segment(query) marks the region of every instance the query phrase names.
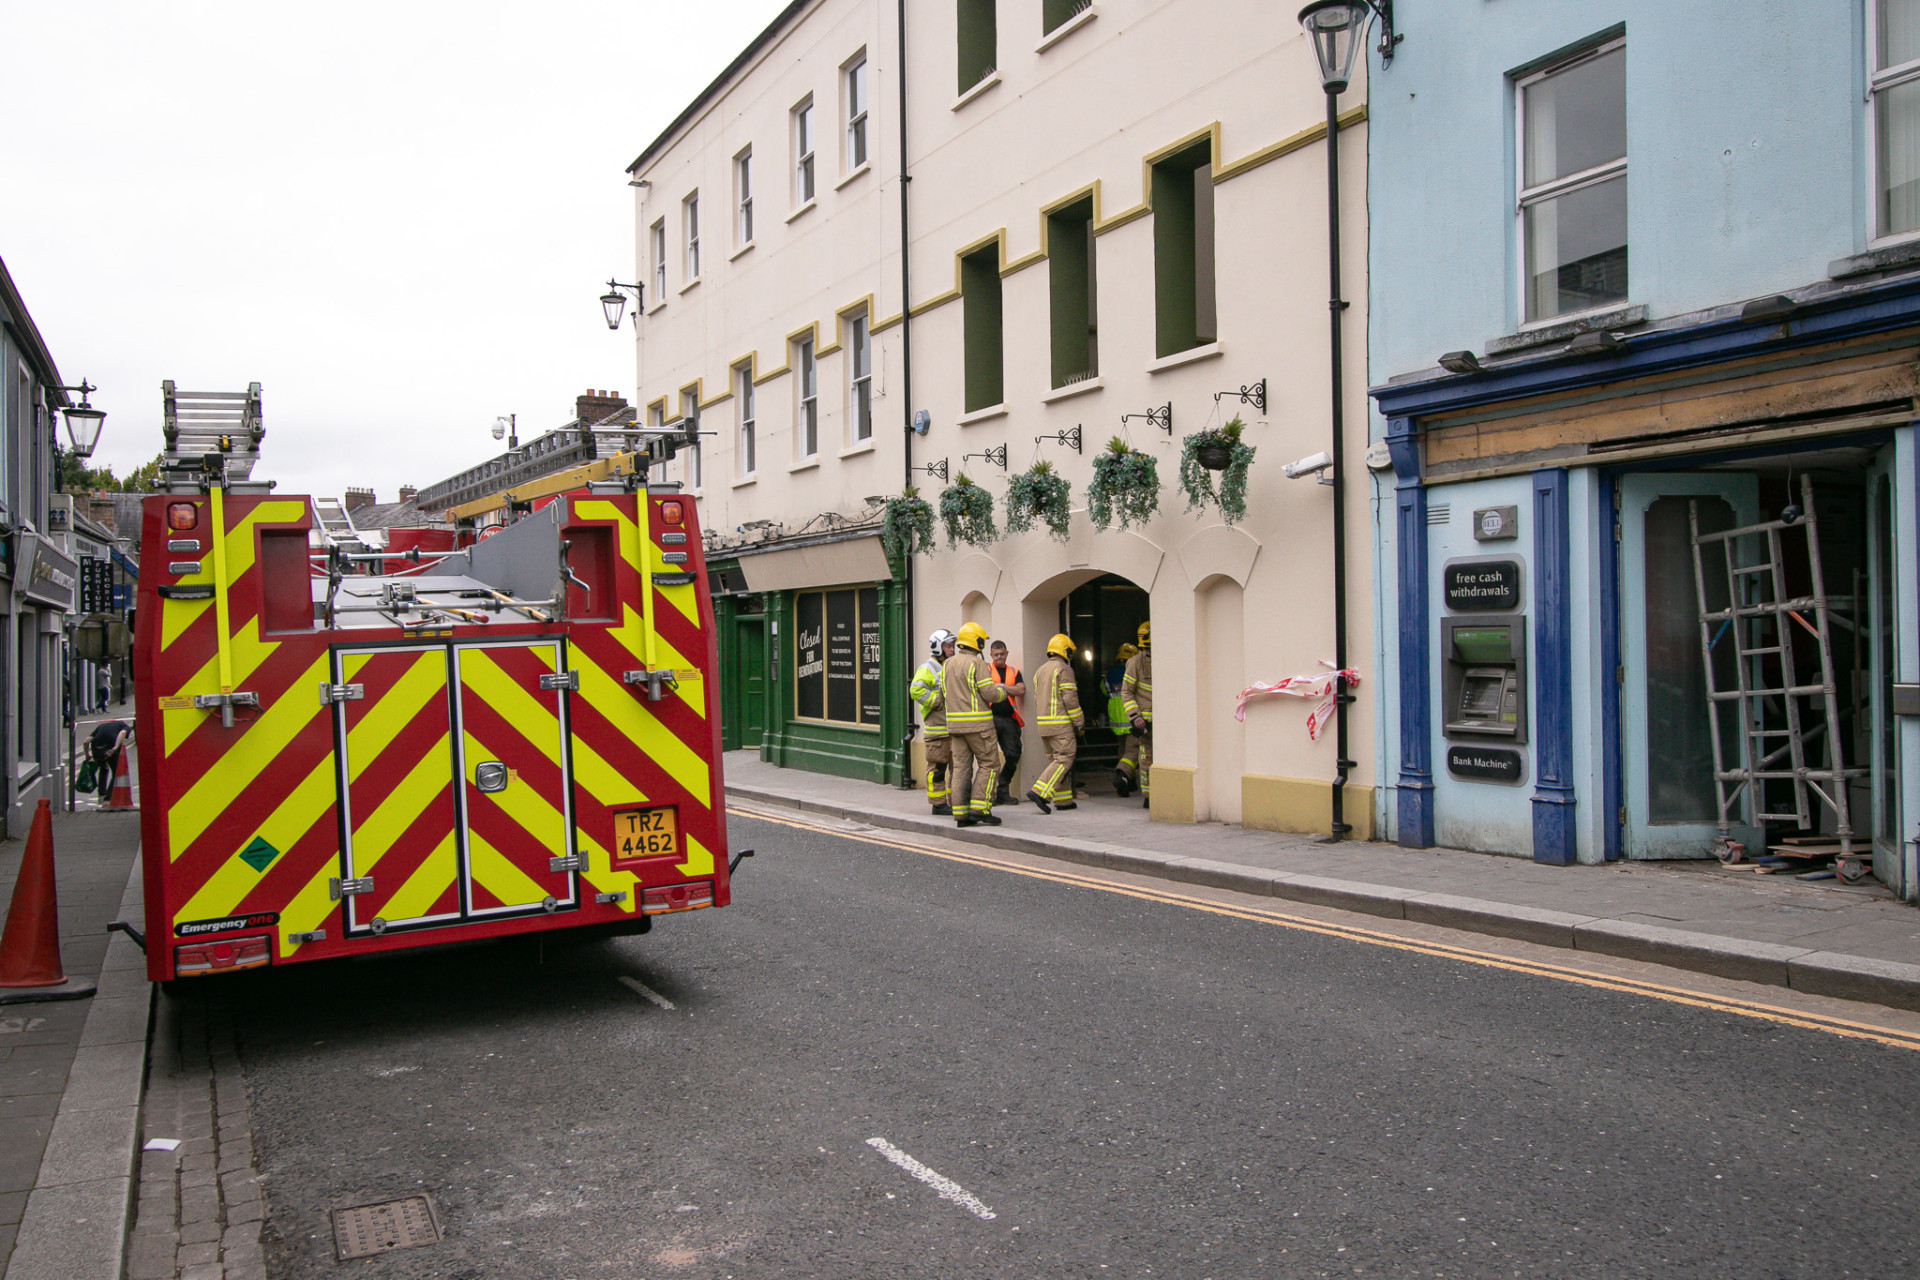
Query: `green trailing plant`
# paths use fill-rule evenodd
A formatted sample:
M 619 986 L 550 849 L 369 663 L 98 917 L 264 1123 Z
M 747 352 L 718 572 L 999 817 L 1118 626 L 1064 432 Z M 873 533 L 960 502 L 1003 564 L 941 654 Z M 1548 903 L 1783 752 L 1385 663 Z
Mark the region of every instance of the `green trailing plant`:
M 1152 455 L 1134 449 L 1122 438 L 1114 437 L 1093 463 L 1093 477 L 1088 489 L 1088 514 L 1095 527 L 1104 531 L 1117 520 L 1123 530 L 1135 524 L 1143 525 L 1157 512 L 1159 487 L 1157 461 Z
M 1245 518 L 1248 472 L 1256 450 L 1242 441 L 1244 422 L 1237 416 L 1221 427 L 1192 433 L 1184 438 L 1179 478 L 1189 511 L 1212 505 L 1218 508 L 1225 523 L 1231 526 Z
M 1044 521 L 1052 538 L 1065 543 L 1069 537 L 1070 505 L 1070 483 L 1047 461 L 1036 461 L 1031 469 L 1010 478 L 1006 501 L 1006 532 L 1023 533 L 1031 529 L 1036 517 Z
M 934 550 L 935 544 L 933 510 L 930 504 L 919 496 L 915 488 L 909 487 L 900 495 L 889 498 L 883 506 L 881 518 L 881 536 L 884 550 L 890 559 L 902 559 Z
M 949 547 L 953 548 L 963 543 L 981 547 L 987 546 L 999 536 L 994 522 L 993 499 L 987 490 L 963 473 L 941 493 L 939 507 Z

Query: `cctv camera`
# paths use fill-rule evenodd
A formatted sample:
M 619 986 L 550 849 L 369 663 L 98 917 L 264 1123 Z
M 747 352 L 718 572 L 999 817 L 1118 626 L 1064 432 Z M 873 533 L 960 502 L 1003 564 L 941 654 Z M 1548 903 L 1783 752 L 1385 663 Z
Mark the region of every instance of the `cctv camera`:
M 1318 473 L 1331 467 L 1332 459 L 1328 453 L 1322 452 L 1283 466 L 1283 473 L 1288 479 L 1300 478 Z

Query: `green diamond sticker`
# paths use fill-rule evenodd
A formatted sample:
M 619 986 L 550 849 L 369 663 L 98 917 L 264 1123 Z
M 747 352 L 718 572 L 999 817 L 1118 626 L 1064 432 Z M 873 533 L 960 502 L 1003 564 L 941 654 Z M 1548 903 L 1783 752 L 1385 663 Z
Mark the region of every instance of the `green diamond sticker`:
M 257 836 L 240 852 L 239 857 L 257 872 L 263 872 L 281 852 L 262 838 Z

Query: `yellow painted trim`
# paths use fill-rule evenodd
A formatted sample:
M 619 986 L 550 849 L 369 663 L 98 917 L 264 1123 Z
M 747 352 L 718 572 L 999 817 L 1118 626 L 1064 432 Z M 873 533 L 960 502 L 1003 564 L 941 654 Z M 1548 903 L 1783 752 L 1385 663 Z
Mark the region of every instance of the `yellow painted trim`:
M 1244 774 L 1241 779 L 1242 801 L 1242 825 L 1248 828 L 1297 833 L 1327 832 L 1331 822 L 1331 784 L 1325 781 L 1252 774 Z M 1352 826 L 1351 839 L 1373 840 L 1374 795 L 1372 787 L 1349 783 L 1344 790 L 1343 816 Z
M 1190 824 L 1196 822 L 1195 787 L 1195 768 L 1186 766 L 1171 766 L 1155 762 L 1150 769 L 1150 820 L 1155 822 Z
M 1304 148 L 1322 140 L 1326 132 L 1325 123 L 1321 122 L 1230 163 L 1216 166 L 1214 177 L 1216 185 L 1242 175 L 1270 161 Z M 1367 120 L 1367 106 L 1363 103 L 1337 116 L 1340 127 L 1344 129 Z

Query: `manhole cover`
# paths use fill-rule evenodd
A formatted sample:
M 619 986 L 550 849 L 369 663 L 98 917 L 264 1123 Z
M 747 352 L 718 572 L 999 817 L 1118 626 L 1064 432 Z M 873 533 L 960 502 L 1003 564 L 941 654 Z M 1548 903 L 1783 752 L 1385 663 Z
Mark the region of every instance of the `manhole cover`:
M 390 1201 L 338 1209 L 332 1212 L 338 1260 L 344 1261 L 393 1250 L 423 1246 L 439 1242 L 442 1234 L 429 1199 L 425 1196 L 413 1196 Z

